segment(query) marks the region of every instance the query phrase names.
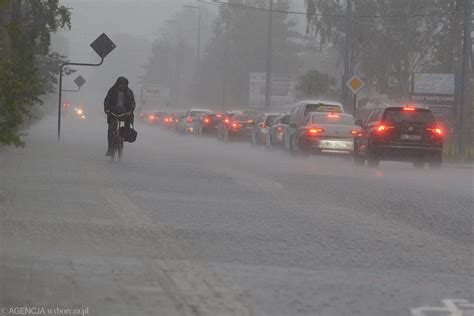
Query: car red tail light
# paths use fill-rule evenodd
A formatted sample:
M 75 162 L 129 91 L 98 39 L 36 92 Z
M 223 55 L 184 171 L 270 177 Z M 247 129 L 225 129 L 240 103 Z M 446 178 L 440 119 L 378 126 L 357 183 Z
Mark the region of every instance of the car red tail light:
M 310 136 L 316 136 L 322 134 L 324 131 L 324 129 L 320 128 L 311 128 L 307 130 L 307 135 Z
M 151 115 L 147 118 L 151 121 L 155 120 L 155 116 L 153 115 Z
M 204 121 L 204 123 L 207 123 L 205 124 L 210 123 L 210 119 L 209 118 L 205 118 Z
M 332 114 L 328 114 L 327 117 L 330 118 L 340 118 L 340 115 L 331 113 Z
M 229 123 L 230 121 L 227 117 L 224 121 L 224 123 Z
M 279 126 L 278 128 L 277 126 L 277 131 L 279 132 L 283 132 L 284 131 L 284 127 L 283 126 Z
M 403 106 L 403 111 L 413 112 L 416 111 L 416 108 L 412 106 L 408 106 L 408 105 L 404 107 Z
M 443 135 L 443 132 L 441 128 L 428 128 L 427 131 L 429 131 L 433 133 L 434 135 L 441 136 Z
M 360 136 L 361 135 L 360 131 L 356 130 L 353 130 L 350 132 L 352 136 L 357 137 L 355 136 Z
M 238 123 L 233 123 L 231 124 L 232 128 L 237 129 L 241 127 L 242 125 Z
M 188 118 L 187 117 L 186 122 L 194 122 L 194 119 L 192 118 Z
M 395 128 L 392 126 L 385 125 L 381 125 L 377 127 L 377 132 L 382 134 L 383 133 L 387 132 L 389 130 Z

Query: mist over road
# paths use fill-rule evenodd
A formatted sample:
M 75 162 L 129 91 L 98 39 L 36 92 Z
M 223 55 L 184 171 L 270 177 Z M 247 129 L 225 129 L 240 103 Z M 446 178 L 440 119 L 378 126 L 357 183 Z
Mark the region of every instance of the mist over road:
M 61 142 L 57 143 L 54 117 L 43 119 L 30 129 L 26 149 L 0 149 L 0 306 L 88 307 L 92 315 L 410 315 L 410 309 L 422 306 L 439 306 L 445 298 L 473 300 L 473 255 L 472 251 L 473 169 L 444 168 L 439 171 L 414 170 L 410 164 L 382 163 L 380 170 L 354 167 L 351 162 L 336 158 L 294 157 L 284 153 L 270 153 L 243 143 L 228 145 L 212 139 L 177 136 L 150 126 L 138 125 L 139 138 L 136 144 L 126 145 L 122 162 L 111 162 L 104 156 L 106 148 L 106 126 L 103 120 L 65 120 Z

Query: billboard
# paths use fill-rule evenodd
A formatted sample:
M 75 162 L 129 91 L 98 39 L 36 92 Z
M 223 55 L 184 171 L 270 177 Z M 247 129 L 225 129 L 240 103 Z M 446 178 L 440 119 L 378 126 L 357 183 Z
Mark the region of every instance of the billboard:
M 295 98 L 294 87 L 295 83 L 294 76 L 290 74 L 280 73 L 273 73 L 271 78 L 272 84 L 271 107 L 274 108 L 280 108 L 295 102 L 296 96 Z M 265 108 L 266 77 L 266 73 L 250 73 L 249 90 L 249 107 L 256 108 Z
M 426 94 L 449 95 L 455 95 L 455 74 L 443 74 L 421 73 L 413 73 L 413 94 Z
M 456 89 L 456 78 L 455 74 L 444 74 L 422 73 L 414 73 L 412 79 L 412 92 L 410 97 L 412 101 L 416 102 L 417 104 L 424 105 L 431 109 L 435 115 L 440 119 L 446 120 L 452 118 Z
M 169 105 L 171 94 L 171 90 L 169 86 L 165 85 L 160 85 L 158 84 L 154 85 L 146 85 L 142 86 L 141 102 L 141 106 L 142 110 L 149 109 L 155 109 Z
M 170 98 L 171 88 L 165 85 L 146 85 L 148 86 L 143 86 L 143 96 L 146 98 Z

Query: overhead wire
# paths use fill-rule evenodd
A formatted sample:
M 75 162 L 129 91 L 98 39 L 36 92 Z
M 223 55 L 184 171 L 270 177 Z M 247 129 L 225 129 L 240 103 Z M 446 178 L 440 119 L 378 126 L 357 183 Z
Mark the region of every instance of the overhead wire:
M 244 9 L 251 9 L 259 11 L 269 11 L 277 13 L 309 16 L 319 16 L 339 18 L 344 18 L 347 16 L 344 14 L 334 14 L 316 13 L 312 13 L 297 11 L 274 9 L 271 10 L 267 8 L 253 6 L 242 4 L 231 3 L 217 0 L 211 1 L 201 0 L 197 0 L 198 2 L 206 4 L 224 6 L 229 6 Z M 456 10 L 449 12 L 427 13 L 412 14 L 410 15 L 354 15 L 354 18 L 399 18 L 403 17 L 408 18 L 434 17 L 447 16 L 457 14 Z

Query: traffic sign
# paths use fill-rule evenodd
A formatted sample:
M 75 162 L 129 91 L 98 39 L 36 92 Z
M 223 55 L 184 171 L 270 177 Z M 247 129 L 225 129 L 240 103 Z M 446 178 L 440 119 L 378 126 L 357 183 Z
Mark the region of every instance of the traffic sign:
M 365 84 L 359 76 L 355 75 L 351 78 L 351 79 L 346 82 L 346 86 L 355 94 L 357 94 L 365 85 Z
M 110 38 L 104 33 L 103 32 L 96 40 L 90 44 L 91 48 L 103 59 L 104 58 L 112 51 L 116 48 L 116 46 Z
M 80 74 L 74 81 L 74 82 L 80 89 L 86 82 L 86 81 Z

